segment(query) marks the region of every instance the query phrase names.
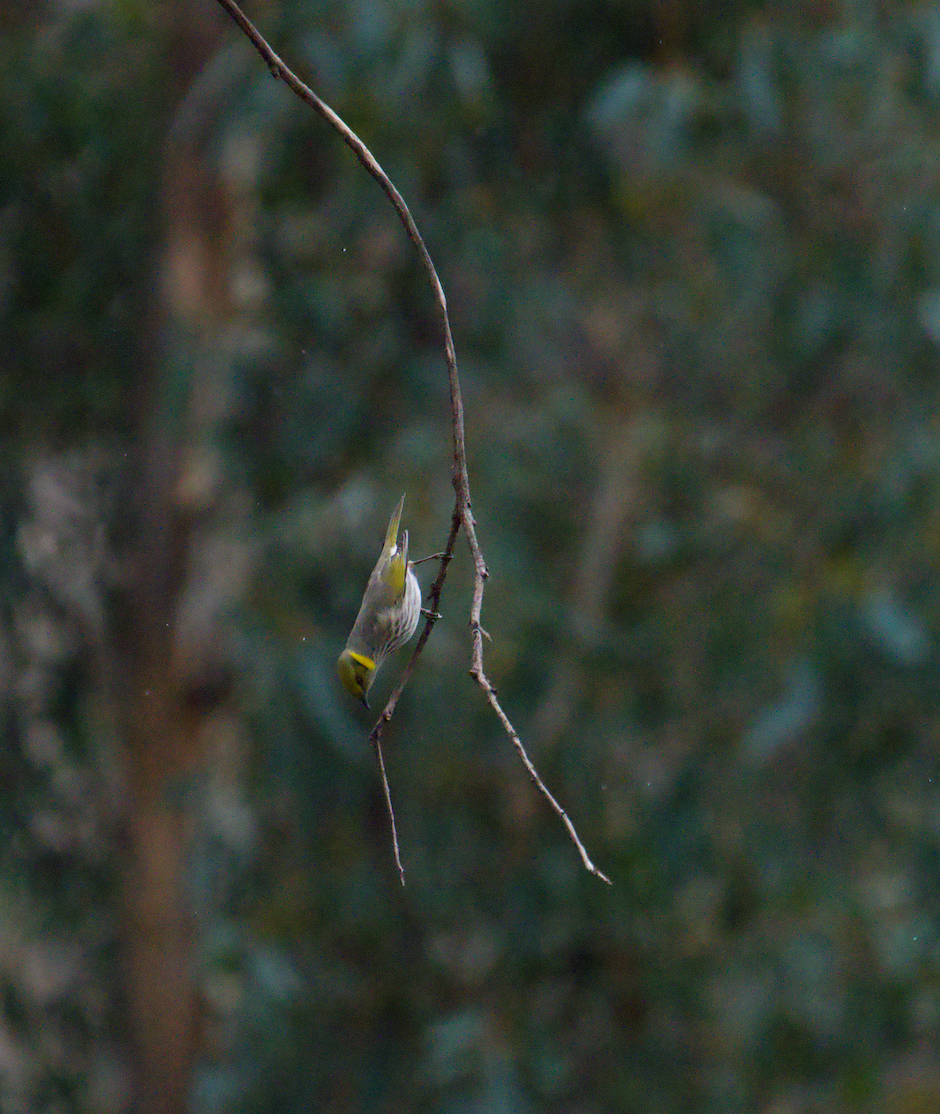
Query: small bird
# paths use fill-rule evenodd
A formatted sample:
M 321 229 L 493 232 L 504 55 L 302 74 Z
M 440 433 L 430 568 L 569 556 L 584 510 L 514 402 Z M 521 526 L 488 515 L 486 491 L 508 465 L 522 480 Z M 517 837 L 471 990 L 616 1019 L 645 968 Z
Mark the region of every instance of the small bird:
M 421 590 L 412 564 L 408 559 L 408 532 L 404 531 L 399 546 L 398 533 L 405 496 L 403 495 L 390 520 L 381 554 L 367 584 L 361 606 L 345 647 L 338 660 L 338 672 L 344 687 L 368 708 L 368 693 L 377 672 L 387 655 L 411 639 L 419 622 L 421 610 Z

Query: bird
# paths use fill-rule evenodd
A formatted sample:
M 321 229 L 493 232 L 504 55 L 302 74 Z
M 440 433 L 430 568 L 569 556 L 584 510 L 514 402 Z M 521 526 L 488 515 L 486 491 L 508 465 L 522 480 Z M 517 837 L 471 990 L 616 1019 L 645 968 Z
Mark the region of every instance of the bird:
M 404 493 L 390 519 L 381 553 L 367 584 L 359 612 L 337 664 L 340 679 L 347 691 L 369 708 L 368 693 L 378 671 L 387 656 L 412 638 L 419 622 L 421 611 L 421 589 L 408 555 L 408 532 L 404 531 L 399 542 L 399 529 L 405 498 Z

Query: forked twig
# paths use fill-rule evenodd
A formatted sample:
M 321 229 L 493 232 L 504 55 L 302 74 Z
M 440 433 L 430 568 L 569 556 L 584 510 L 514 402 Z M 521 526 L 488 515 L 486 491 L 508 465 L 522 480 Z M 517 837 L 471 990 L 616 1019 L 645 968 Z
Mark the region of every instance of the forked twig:
M 534 784 L 565 826 L 587 870 L 609 884 L 611 880 L 593 864 L 564 809 L 551 794 L 529 758 L 519 736 L 503 710 L 484 671 L 482 646 L 484 632 L 480 622 L 485 581 L 489 575 L 475 531 L 475 522 L 472 515 L 466 455 L 463 402 L 445 294 L 431 257 L 403 198 L 365 145 L 335 112 L 284 63 L 233 0 L 217 0 L 259 52 L 274 77 L 280 79 L 305 103 L 323 117 L 339 134 L 389 198 L 419 256 L 430 281 L 439 313 L 451 397 L 453 440 L 453 484 L 456 496 L 451 525 L 438 573 L 428 592 L 429 615 L 409 661 L 369 737 L 377 758 L 390 819 L 394 856 L 403 885 L 404 881 L 393 808 L 381 750 L 381 737 L 385 725 L 389 722 L 437 618 L 440 597 L 458 533 L 464 528 L 474 567 L 474 585 L 469 623 L 472 635 L 470 675 L 479 685 L 521 758 Z

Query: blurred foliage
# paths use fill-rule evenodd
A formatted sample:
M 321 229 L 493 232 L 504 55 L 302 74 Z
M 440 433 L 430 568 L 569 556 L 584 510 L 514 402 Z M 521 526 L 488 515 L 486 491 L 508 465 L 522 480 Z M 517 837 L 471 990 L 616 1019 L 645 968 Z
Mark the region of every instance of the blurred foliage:
M 142 325 L 153 274 L 146 264 L 157 228 L 154 203 L 165 111 L 160 103 L 159 37 L 142 7 L 100 5 L 32 13 L 0 39 L 0 215 L 3 281 L 0 296 L 0 335 L 6 356 L 0 388 L 0 429 L 54 441 L 86 433 L 98 436 L 124 414 L 133 369 L 150 343 Z M 36 406 L 35 384 L 55 383 Z
M 937 351 L 940 340 L 940 17 L 931 2 L 802 5 L 388 0 L 268 5 L 256 14 L 275 46 L 367 142 L 413 208 L 448 292 L 463 383 L 475 513 L 491 574 L 484 605 L 487 663 L 509 713 L 613 888 L 590 879 L 467 677 L 469 573 L 461 542 L 431 644 L 394 720 L 387 756 L 409 886 L 398 889 L 364 719 L 335 683 L 334 662 L 400 491 L 415 552 L 441 546 L 451 513 L 449 404 L 435 310 L 412 250 L 378 188 L 326 127 L 283 88 L 221 19 L 215 54 L 173 116 L 159 15 L 128 0 L 21 13 L 0 44 L 0 327 L 6 359 L 0 390 L 4 450 L 2 829 L 0 1103 L 4 1110 L 120 1109 L 107 842 L 96 817 L 92 754 L 100 723 L 82 640 L 96 607 L 83 578 L 57 579 L 37 538 L 45 454 L 81 445 L 105 478 L 118 472 L 139 368 L 163 358 L 146 320 L 155 278 L 165 134 L 190 126 L 220 180 L 252 201 L 250 229 L 229 249 L 238 315 L 220 344 L 235 401 L 217 437 L 259 559 L 250 593 L 226 615 L 240 704 L 225 739 L 252 741 L 241 777 L 194 779 L 193 897 L 199 912 L 204 1047 L 192 1097 L 196 1112 L 392 1111 L 904 1112 L 936 1109 L 940 1082 L 931 1047 L 940 1017 L 937 885 L 940 476 Z M 67 503 L 108 524 L 108 501 L 86 493 Z

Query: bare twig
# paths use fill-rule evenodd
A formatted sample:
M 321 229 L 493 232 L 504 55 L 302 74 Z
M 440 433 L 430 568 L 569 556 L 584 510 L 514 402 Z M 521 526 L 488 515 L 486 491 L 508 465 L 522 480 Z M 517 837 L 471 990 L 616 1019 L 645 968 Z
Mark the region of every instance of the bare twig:
M 323 117 L 339 134 L 389 198 L 419 256 L 430 281 L 438 310 L 443 337 L 452 406 L 454 511 L 438 574 L 429 591 L 427 620 L 407 666 L 369 736 L 377 757 L 390 818 L 395 859 L 404 885 L 393 809 L 381 749 L 383 727 L 389 722 L 437 618 L 440 597 L 458 533 L 464 528 L 474 568 L 474 585 L 470 617 L 472 644 L 470 675 L 479 685 L 521 758 L 533 782 L 562 821 L 579 852 L 585 868 L 610 885 L 610 880 L 592 863 L 570 819 L 540 778 L 513 726 L 503 710 L 483 668 L 481 612 L 487 567 L 477 538 L 471 504 L 465 440 L 464 412 L 455 351 L 444 291 L 432 259 L 403 198 L 361 139 L 283 62 L 233 0 L 217 0 L 259 52 L 274 77 L 282 80 L 298 97 Z
M 397 829 L 389 785 L 385 768 L 383 753 L 378 738 L 371 739 L 379 768 L 386 805 L 390 820 L 390 824 L 393 852 L 396 866 L 398 870 L 402 886 L 405 886 L 405 875 L 403 866 L 401 861 Z

